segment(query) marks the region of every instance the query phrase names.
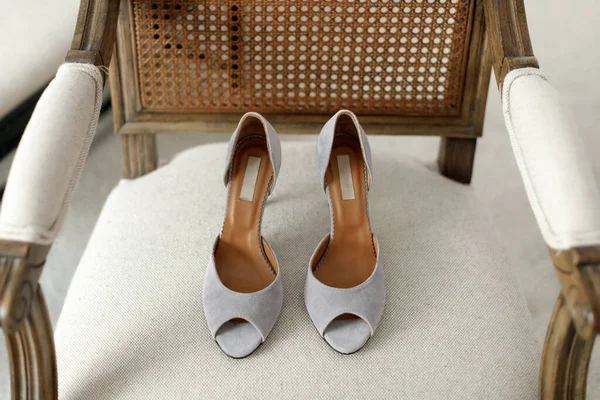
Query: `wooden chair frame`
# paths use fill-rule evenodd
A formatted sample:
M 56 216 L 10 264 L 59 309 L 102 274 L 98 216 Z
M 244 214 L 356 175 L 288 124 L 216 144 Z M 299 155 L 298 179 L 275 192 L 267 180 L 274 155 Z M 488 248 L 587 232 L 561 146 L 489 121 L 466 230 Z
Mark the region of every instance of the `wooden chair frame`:
M 12 399 L 58 399 L 57 367 L 52 329 L 42 291 L 38 282 L 50 246 L 0 240 L 0 318 L 8 349 L 10 366 Z M 540 368 L 539 399 L 585 399 L 587 370 L 595 337 L 600 331 L 600 245 L 591 247 L 575 248 L 564 251 L 548 250 L 561 283 L 561 290 L 549 325 Z M 485 17 L 489 56 L 499 88 L 508 72 L 520 68 L 538 66 L 529 38 L 523 0 L 476 0 Z M 74 39 L 65 61 L 95 64 L 105 70 L 109 66 L 116 37 L 120 0 L 82 0 Z M 439 163 L 441 173 L 460 182 L 469 182 L 473 165 L 476 138 L 443 137 L 441 141 Z M 129 177 L 139 176 L 156 168 L 157 160 L 154 134 L 132 133 L 122 136 L 123 166 L 124 174 Z M 114 108 L 128 110 L 118 102 L 127 101 L 119 93 L 113 94 Z M 114 88 L 120 86 L 119 75 L 110 70 Z M 115 116 L 115 124 L 118 128 L 124 123 L 123 115 L 117 112 Z

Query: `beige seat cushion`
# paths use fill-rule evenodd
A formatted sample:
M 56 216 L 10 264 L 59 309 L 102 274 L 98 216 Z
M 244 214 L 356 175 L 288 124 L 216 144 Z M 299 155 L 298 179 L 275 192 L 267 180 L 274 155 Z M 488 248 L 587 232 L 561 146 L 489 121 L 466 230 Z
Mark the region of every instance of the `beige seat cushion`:
M 387 304 L 378 332 L 362 350 L 346 357 L 331 350 L 314 328 L 304 307 L 303 290 L 308 260 L 318 242 L 329 230 L 328 203 L 319 183 L 313 144 L 284 142 L 281 176 L 264 214 L 263 233 L 279 258 L 286 297 L 281 315 L 268 340 L 252 355 L 239 361 L 225 357 L 211 338 L 202 313 L 201 294 L 204 270 L 214 241 L 222 222 L 225 200 L 222 173 L 226 148 L 224 144 L 207 145 L 187 150 L 162 169 L 135 180 L 121 182 L 109 197 L 71 285 L 56 332 L 60 394 L 63 399 L 150 398 L 387 398 L 433 399 L 527 399 L 536 397 L 539 356 L 538 346 L 532 334 L 530 316 L 513 273 L 471 188 L 452 182 L 412 160 L 400 159 L 384 138 L 372 138 L 374 182 L 369 201 L 374 232 L 378 235 L 386 276 Z

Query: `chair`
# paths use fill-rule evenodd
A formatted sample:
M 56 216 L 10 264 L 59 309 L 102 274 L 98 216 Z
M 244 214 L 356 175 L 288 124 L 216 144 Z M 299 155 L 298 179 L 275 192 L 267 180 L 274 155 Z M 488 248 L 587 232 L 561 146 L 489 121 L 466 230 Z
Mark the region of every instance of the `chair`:
M 9 350 L 13 398 L 108 398 L 252 398 L 531 398 L 556 399 L 585 398 L 587 369 L 595 336 L 600 330 L 600 195 L 571 117 L 538 68 L 529 39 L 522 0 L 283 1 L 83 0 L 71 51 L 36 108 L 14 160 L 0 214 L 0 318 Z M 280 182 L 265 216 L 265 233 L 280 258 L 286 297 L 282 314 L 268 341 L 249 358 L 236 361 L 225 358 L 211 341 L 202 317 L 201 281 L 214 234 L 219 228 L 224 192 L 219 178 L 225 146 L 216 143 L 191 149 L 157 169 L 156 133 L 230 131 L 244 109 L 262 111 L 279 132 L 315 132 L 339 107 L 355 110 L 371 136 L 377 179 L 372 198 L 373 221 L 385 259 L 388 301 L 378 333 L 360 352 L 348 357 L 331 352 L 311 327 L 302 299 L 306 262 L 324 230 L 316 222 L 326 220 L 327 209 L 317 186 L 312 144 L 285 141 Z M 530 317 L 504 253 L 490 232 L 489 223 L 469 185 L 477 139 L 481 134 L 491 67 L 501 94 L 508 132 L 529 199 L 562 286 L 540 358 L 530 327 Z M 106 73 L 110 75 L 115 127 L 121 138 L 124 181 L 109 195 L 73 281 L 54 337 L 38 279 L 77 182 L 95 131 Z M 395 153 L 393 135 L 441 135 L 437 172 Z

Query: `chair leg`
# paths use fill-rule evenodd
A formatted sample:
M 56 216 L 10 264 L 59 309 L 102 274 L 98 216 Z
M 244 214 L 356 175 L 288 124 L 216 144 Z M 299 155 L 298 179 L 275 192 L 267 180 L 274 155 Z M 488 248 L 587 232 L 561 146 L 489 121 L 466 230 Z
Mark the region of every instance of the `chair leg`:
M 33 297 L 29 315 L 18 330 L 14 332 L 10 332 L 5 329 L 5 339 L 9 357 L 11 381 L 11 399 L 58 399 L 57 370 L 53 335 L 51 324 L 41 288 L 38 286 L 37 290 Z
M 577 335 L 574 324 L 564 298 L 561 294 L 556 303 L 547 333 L 540 367 L 539 390 L 539 398 L 545 400 L 560 400 L 564 399 L 581 400 L 586 399 L 586 389 L 588 368 L 595 337 L 593 334 L 590 339 L 585 340 Z
M 129 179 L 138 177 L 148 173 L 156 169 L 158 164 L 156 142 L 155 134 L 127 134 L 121 135 L 122 163 L 122 168 L 124 177 Z
M 438 157 L 438 164 L 440 173 L 445 176 L 460 183 L 469 184 L 471 180 L 477 139 L 471 138 L 458 138 L 442 137 Z

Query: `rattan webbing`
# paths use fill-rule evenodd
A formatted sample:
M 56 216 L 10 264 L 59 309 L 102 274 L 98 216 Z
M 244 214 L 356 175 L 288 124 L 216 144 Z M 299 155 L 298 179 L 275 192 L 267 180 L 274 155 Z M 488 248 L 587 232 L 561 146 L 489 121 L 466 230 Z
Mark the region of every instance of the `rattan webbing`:
M 135 45 L 142 106 L 147 110 L 215 112 L 235 112 L 246 111 L 300 113 L 332 113 L 344 107 L 363 114 L 424 115 L 458 115 L 461 102 L 470 8 L 470 0 L 271 0 L 237 1 L 227 0 L 165 1 L 135 0 L 134 5 Z

